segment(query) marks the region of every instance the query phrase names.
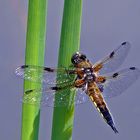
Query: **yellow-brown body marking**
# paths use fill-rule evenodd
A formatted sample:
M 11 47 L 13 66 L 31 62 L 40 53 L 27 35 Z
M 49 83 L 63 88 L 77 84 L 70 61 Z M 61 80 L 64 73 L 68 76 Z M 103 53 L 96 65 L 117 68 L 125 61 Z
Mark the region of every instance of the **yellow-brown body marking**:
M 103 98 L 102 94 L 97 86 L 95 82 L 92 82 L 88 84 L 87 94 L 88 94 L 91 100 L 92 101 L 99 112 L 106 122 L 105 116 L 106 117 L 105 115 L 104 117 L 103 110 L 106 110 L 107 109 L 109 114 L 109 110 L 107 108 L 107 106 Z
M 77 68 L 88 68 L 92 67 L 92 63 L 91 63 L 88 61 L 83 61 L 76 65 Z
M 97 64 L 94 68 L 93 67 L 94 72 L 98 72 L 103 66 L 102 63 Z

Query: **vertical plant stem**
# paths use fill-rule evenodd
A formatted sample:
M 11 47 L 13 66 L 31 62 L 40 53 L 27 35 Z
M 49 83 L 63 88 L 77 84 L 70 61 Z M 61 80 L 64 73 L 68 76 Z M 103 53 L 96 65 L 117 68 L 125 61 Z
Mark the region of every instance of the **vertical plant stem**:
M 61 36 L 59 54 L 58 67 L 66 67 L 70 66 L 71 62 L 71 58 L 72 54 L 79 50 L 80 42 L 80 34 L 81 26 L 82 8 L 82 0 L 65 0 L 64 4 L 64 8 L 62 25 Z M 70 105 L 72 106 L 60 107 L 58 107 L 54 108 L 53 116 L 52 135 L 52 140 L 71 140 L 72 138 L 73 121 L 74 117 L 74 105 Z M 70 96 L 74 96 L 74 95 L 73 91 Z M 74 97 L 68 97 L 70 99 Z
M 27 25 L 26 44 L 26 48 L 25 61 L 26 65 L 43 65 L 44 63 L 45 46 L 46 34 L 46 18 L 47 4 L 47 0 L 29 0 L 28 9 L 28 20 Z M 21 140 L 38 140 L 39 122 L 40 114 L 40 110 L 39 106 L 35 106 L 26 104 L 23 104 L 22 109 L 22 123 L 21 136 Z M 29 90 L 27 89 L 32 89 L 41 87 L 42 86 L 25 80 L 24 83 L 24 91 Z

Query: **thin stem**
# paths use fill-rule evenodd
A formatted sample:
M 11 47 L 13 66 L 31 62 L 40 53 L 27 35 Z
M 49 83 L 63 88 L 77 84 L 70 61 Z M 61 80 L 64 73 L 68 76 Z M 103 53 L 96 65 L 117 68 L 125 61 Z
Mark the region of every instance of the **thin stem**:
M 66 67 L 70 66 L 71 62 L 71 57 L 73 53 L 79 50 L 80 42 L 81 21 L 82 13 L 82 0 L 65 0 L 64 7 L 63 17 L 61 35 L 60 45 L 59 54 L 58 67 Z M 74 117 L 74 105 L 70 105 L 72 106 L 60 107 L 58 107 L 54 108 L 53 116 L 52 135 L 52 140 L 71 140 L 72 138 L 73 121 Z M 71 92 L 71 96 L 68 97 L 69 101 L 72 98 L 74 98 L 74 92 L 68 91 Z
M 46 22 L 47 0 L 29 0 L 28 13 L 27 31 L 26 40 L 26 50 L 25 61 L 26 65 L 43 65 L 44 63 L 45 46 L 46 34 Z M 23 104 L 22 109 L 22 123 L 21 136 L 21 140 L 38 140 L 39 123 L 40 115 L 40 110 L 39 106 L 35 106 L 26 104 Z M 25 80 L 24 83 L 24 91 L 30 89 L 38 88 L 41 87 L 41 86 Z

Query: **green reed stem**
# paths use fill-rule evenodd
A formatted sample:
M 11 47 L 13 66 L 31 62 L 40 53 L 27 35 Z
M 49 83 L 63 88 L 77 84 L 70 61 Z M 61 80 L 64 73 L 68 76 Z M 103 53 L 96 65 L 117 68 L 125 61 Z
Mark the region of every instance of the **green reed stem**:
M 64 8 L 62 25 L 61 36 L 59 54 L 58 67 L 69 67 L 71 64 L 71 57 L 73 53 L 79 50 L 80 42 L 81 21 L 82 13 L 82 0 L 65 0 L 64 4 Z M 54 108 L 53 117 L 52 133 L 52 137 L 51 140 L 71 140 L 72 138 L 73 121 L 74 117 L 74 105 L 70 105 L 72 106 L 60 107 L 58 107 Z M 71 92 L 71 96 L 74 96 L 74 94 L 75 93 Z M 68 97 L 70 99 L 74 97 Z
M 27 31 L 26 40 L 26 49 L 25 60 L 25 64 L 30 65 L 40 65 L 40 66 L 44 64 L 45 45 L 46 35 L 46 22 L 47 0 L 29 0 L 28 13 Z M 21 136 L 21 140 L 38 140 L 39 122 L 40 114 L 40 110 L 39 106 L 35 106 L 27 104 L 23 104 L 22 109 L 22 123 Z M 38 88 L 42 86 L 25 80 L 24 83 L 24 91 L 30 89 Z

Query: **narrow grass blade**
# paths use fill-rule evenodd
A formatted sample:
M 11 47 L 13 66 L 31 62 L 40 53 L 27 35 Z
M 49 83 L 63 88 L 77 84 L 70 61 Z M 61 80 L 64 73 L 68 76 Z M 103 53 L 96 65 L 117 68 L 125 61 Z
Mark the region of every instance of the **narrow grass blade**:
M 43 65 L 44 63 L 45 44 L 46 36 L 46 18 L 47 4 L 47 0 L 29 0 L 28 13 L 27 31 L 26 42 L 26 52 L 25 61 L 26 65 Z M 22 123 L 21 136 L 21 140 L 38 140 L 39 120 L 40 115 L 40 111 L 39 106 L 35 106 L 26 104 L 23 104 L 22 109 Z M 24 83 L 24 90 L 38 88 L 42 86 L 40 85 L 34 84 L 30 82 L 25 80 Z
M 69 67 L 71 63 L 71 57 L 73 53 L 79 50 L 80 42 L 80 34 L 81 26 L 82 8 L 82 0 L 65 0 L 64 4 L 64 8 L 62 25 L 61 36 L 59 54 L 58 67 Z M 52 140 L 71 140 L 72 138 L 73 121 L 74 117 L 74 105 L 70 105 L 72 106 L 60 107 L 58 107 L 54 108 L 53 116 L 52 135 Z M 67 98 L 70 98 L 68 99 L 74 98 L 74 92 L 68 91 L 71 92 L 71 96 Z

